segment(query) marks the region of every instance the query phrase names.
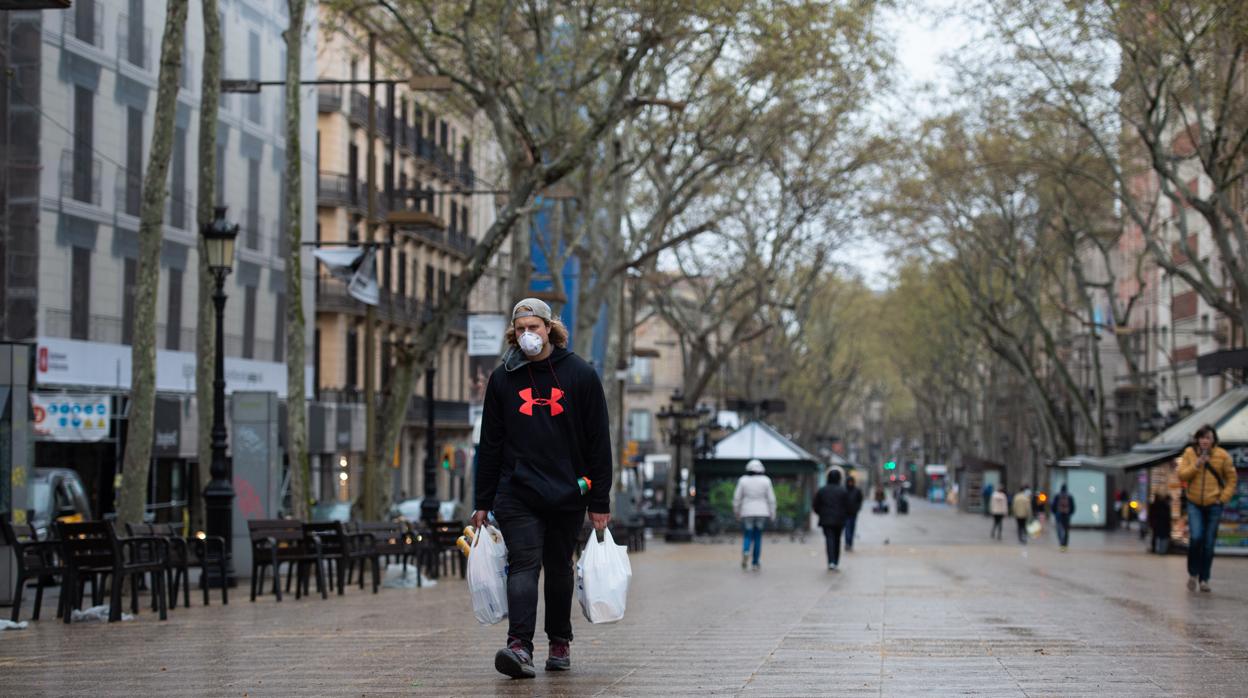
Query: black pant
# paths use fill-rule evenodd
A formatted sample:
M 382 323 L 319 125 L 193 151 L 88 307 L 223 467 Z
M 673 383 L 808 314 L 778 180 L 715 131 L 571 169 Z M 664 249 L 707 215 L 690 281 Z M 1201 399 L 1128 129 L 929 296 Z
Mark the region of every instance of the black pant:
M 1024 544 L 1027 542 L 1027 518 L 1020 518 L 1016 517 L 1019 541 Z
M 509 619 L 509 637 L 520 639 L 531 653 L 535 631 L 539 574 L 544 567 L 545 629 L 548 639 L 572 642 L 571 612 L 574 581 L 572 557 L 577 539 L 585 518 L 585 510 L 561 511 L 538 511 L 511 497 L 501 495 L 495 503 L 494 514 L 499 523 L 508 551 L 508 570 L 507 588 Z
M 1004 516 L 1003 514 L 993 514 L 993 522 L 992 529 L 989 536 L 1000 540 L 1002 536 L 1002 524 Z
M 825 537 L 825 541 L 827 557 L 829 564 L 839 564 L 840 546 L 843 526 L 822 526 Z

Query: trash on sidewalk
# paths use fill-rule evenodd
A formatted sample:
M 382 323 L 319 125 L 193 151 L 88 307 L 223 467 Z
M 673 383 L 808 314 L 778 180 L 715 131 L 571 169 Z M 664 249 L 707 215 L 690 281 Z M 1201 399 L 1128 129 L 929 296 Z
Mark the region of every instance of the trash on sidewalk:
M 426 577 L 421 578 L 415 565 L 408 564 L 405 572 L 404 565 L 397 563 L 391 563 L 386 566 L 381 587 L 386 588 L 395 588 L 406 589 L 430 587 L 436 586 L 437 581 Z
M 107 604 L 91 607 L 85 610 L 80 610 L 76 609 L 72 610 L 71 617 L 71 622 L 107 622 L 109 617 L 110 605 Z M 123 612 L 121 615 L 121 621 L 131 621 L 135 619 L 134 615 Z
M 9 630 L 20 630 L 28 628 L 28 621 L 15 622 L 8 620 L 0 620 L 0 631 Z

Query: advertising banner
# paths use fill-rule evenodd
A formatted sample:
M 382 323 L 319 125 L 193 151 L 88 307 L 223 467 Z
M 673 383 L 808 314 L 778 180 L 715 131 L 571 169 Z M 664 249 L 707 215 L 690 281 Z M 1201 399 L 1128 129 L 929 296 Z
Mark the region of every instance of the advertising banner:
M 37 437 L 45 440 L 69 442 L 93 442 L 107 439 L 109 432 L 110 408 L 110 397 L 106 395 L 64 394 L 49 394 L 31 393 L 35 433 Z
M 506 329 L 506 320 L 504 315 L 498 314 L 478 314 L 467 317 L 468 351 L 468 356 L 488 356 L 497 357 L 501 355 L 504 334 Z

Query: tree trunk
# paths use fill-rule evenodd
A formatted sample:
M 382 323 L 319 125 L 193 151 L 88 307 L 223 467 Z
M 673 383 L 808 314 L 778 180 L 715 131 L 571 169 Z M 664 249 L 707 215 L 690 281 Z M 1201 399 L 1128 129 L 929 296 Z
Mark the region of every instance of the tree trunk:
M 135 318 L 132 345 L 132 378 L 122 483 L 117 514 L 119 523 L 141 523 L 144 515 L 152 446 L 156 369 L 156 340 L 155 321 L 163 220 L 173 133 L 185 25 L 188 12 L 188 0 L 172 0 L 168 4 L 162 49 L 152 141 L 144 183 L 140 219 L 138 269 L 134 304 Z
M 213 218 L 213 208 L 217 195 L 215 191 L 216 149 L 221 61 L 221 38 L 217 0 L 203 0 L 202 13 L 205 46 L 203 59 L 198 147 L 197 222 L 201 228 L 210 224 Z M 196 375 L 198 492 L 202 493 L 210 481 L 211 445 L 211 428 L 213 416 L 213 370 L 215 358 L 215 317 L 212 299 L 215 284 L 201 247 L 197 267 L 198 286 L 196 316 Z M 203 500 L 196 499 L 193 509 L 192 528 L 195 532 L 206 528 Z
M 285 35 L 287 49 L 286 58 L 286 198 L 288 229 L 279 233 L 287 236 L 286 280 L 287 414 L 287 447 L 291 494 L 291 515 L 298 520 L 308 519 L 309 491 L 309 466 L 305 385 L 305 321 L 302 298 L 302 205 L 300 121 L 300 76 L 303 22 L 307 0 L 288 0 L 289 22 Z

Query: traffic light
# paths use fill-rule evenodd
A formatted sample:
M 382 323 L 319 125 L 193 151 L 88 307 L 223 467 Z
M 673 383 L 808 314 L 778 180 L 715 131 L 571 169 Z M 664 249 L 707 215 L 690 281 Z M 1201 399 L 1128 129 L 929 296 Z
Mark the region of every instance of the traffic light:
M 454 463 L 454 450 L 453 446 L 445 445 L 442 450 L 442 461 L 441 465 L 444 470 L 450 470 Z
M 897 466 L 896 461 L 889 461 L 885 463 L 884 468 L 886 470 L 895 470 Z

